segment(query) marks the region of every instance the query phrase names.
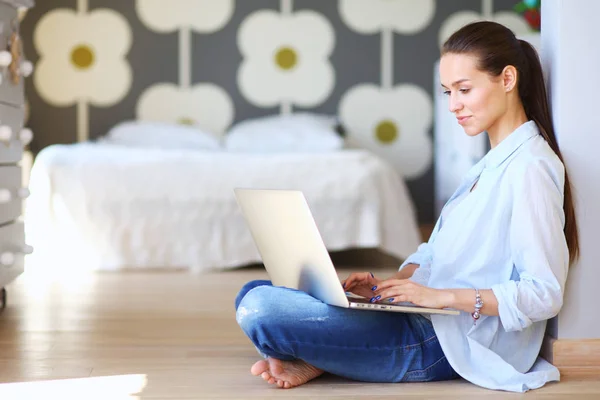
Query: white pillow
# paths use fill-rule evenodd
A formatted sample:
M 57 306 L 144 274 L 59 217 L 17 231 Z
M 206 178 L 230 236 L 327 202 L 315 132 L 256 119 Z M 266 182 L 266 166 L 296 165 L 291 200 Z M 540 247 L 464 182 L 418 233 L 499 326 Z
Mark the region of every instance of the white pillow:
M 237 152 L 268 153 L 297 152 L 323 152 L 339 150 L 344 147 L 344 139 L 336 132 L 337 122 L 335 117 L 305 113 L 296 113 L 298 114 L 278 115 L 246 120 L 233 126 L 224 138 L 224 146 L 228 151 Z
M 101 141 L 107 143 L 134 147 L 172 149 L 211 150 L 219 150 L 221 147 L 219 140 L 216 136 L 201 130 L 195 127 L 162 122 L 136 121 L 125 121 L 114 126 Z

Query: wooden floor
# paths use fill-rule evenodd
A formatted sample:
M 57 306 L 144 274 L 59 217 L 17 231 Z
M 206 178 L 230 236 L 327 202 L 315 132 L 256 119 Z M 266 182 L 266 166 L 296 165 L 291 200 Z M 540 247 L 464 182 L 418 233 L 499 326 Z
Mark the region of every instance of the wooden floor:
M 267 277 L 262 269 L 252 268 L 242 270 L 194 276 L 184 272 L 145 272 L 105 273 L 68 278 L 39 272 L 26 274 L 9 287 L 9 305 L 0 318 L 0 399 L 226 399 L 271 398 L 336 399 L 410 398 L 429 399 L 494 399 L 523 396 L 485 390 L 461 380 L 447 383 L 407 384 L 366 384 L 329 376 L 324 376 L 300 388 L 285 390 L 273 388 L 249 374 L 249 368 L 258 358 L 255 350 L 236 324 L 233 307 L 234 295 L 245 281 Z M 600 399 L 600 381 L 568 379 L 527 394 L 530 398 L 557 399 L 561 398 Z M 350 270 L 340 270 L 340 275 L 345 276 Z

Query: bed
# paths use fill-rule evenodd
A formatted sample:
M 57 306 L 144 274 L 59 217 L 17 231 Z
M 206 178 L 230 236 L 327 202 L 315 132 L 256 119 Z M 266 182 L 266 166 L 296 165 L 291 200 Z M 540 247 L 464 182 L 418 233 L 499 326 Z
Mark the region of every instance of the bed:
M 390 165 L 368 152 L 358 149 L 344 149 L 339 151 L 257 154 L 217 150 L 201 152 L 194 149 L 140 148 L 103 143 L 87 143 L 48 146 L 38 154 L 32 168 L 29 185 L 31 193 L 26 206 L 25 227 L 28 240 L 35 250 L 31 260 L 66 268 L 104 270 L 147 268 L 186 268 L 196 272 L 234 268 L 260 262 L 260 257 L 234 197 L 234 187 L 296 189 L 304 192 L 326 246 L 331 251 L 361 248 L 375 248 L 403 260 L 417 248 L 420 238 L 414 207 L 405 183 Z

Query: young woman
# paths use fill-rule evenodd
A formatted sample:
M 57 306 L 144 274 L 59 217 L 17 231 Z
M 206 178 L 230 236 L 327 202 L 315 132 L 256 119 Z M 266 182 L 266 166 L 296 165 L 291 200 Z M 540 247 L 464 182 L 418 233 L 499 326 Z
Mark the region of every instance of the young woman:
M 373 302 L 412 302 L 420 306 L 459 309 L 461 316 L 407 314 L 360 311 L 329 306 L 302 292 L 270 285 L 268 281 L 249 282 L 235 299 L 239 325 L 265 358 L 251 368 L 251 373 L 283 388 L 298 386 L 326 372 L 355 380 L 373 382 L 398 382 L 448 380 L 459 377 L 486 388 L 521 392 L 540 387 L 550 381 L 559 380 L 559 371 L 538 356 L 548 320 L 561 310 L 568 267 L 578 256 L 578 235 L 569 181 L 556 140 L 546 95 L 540 62 L 534 47 L 516 37 L 508 28 L 493 22 L 477 22 L 464 27 L 451 36 L 443 46 L 440 67 L 441 82 L 449 101 L 449 108 L 468 136 L 475 136 L 487 131 L 492 150 L 471 169 L 444 208 L 428 242 L 423 244 L 402 264 L 398 273 L 384 281 L 370 273 L 354 273 L 342 282 L 347 291 L 371 298 Z

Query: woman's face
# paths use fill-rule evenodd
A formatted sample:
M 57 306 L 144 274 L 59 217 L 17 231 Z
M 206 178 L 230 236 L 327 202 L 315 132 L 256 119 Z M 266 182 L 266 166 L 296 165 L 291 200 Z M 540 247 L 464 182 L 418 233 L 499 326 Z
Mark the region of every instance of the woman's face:
M 465 54 L 445 53 L 440 60 L 440 78 L 444 93 L 449 97 L 449 109 L 456 117 L 458 122 L 463 128 L 466 134 L 470 136 L 475 136 L 488 129 L 507 111 L 507 95 L 502 77 L 492 77 L 487 73 L 477 69 L 477 59 L 473 56 Z

